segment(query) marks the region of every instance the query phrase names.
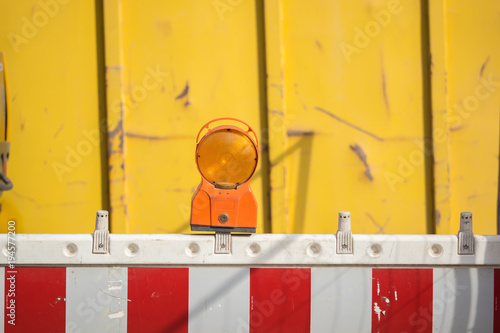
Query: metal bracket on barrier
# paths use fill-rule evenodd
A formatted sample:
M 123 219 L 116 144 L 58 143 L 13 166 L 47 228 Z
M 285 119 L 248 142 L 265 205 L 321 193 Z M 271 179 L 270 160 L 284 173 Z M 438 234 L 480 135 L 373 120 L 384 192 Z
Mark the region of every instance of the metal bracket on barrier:
M 104 210 L 99 210 L 96 214 L 96 223 L 95 230 L 93 236 L 92 252 L 95 254 L 109 254 L 110 248 L 109 224 L 108 219 L 108 211 Z
M 232 248 L 232 237 L 230 232 L 216 232 L 215 235 L 215 246 L 214 253 L 217 254 L 231 254 Z
M 472 213 L 468 212 L 462 212 L 460 218 L 460 229 L 458 235 L 458 255 L 475 255 L 475 242 L 474 235 L 472 231 Z
M 338 228 L 336 240 L 336 254 L 353 254 L 353 244 L 351 228 L 351 223 L 350 218 L 351 216 L 349 211 L 343 211 L 339 213 Z

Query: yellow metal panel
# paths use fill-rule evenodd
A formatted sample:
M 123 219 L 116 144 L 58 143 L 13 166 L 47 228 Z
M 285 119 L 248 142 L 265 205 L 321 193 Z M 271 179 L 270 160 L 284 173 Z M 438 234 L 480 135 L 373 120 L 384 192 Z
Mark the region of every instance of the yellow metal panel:
M 500 1 L 430 1 L 430 22 L 432 61 L 433 143 L 435 151 L 435 197 L 437 232 L 444 234 L 455 233 L 459 227 L 459 215 L 461 211 L 471 211 L 474 215 L 474 232 L 481 234 L 496 234 L 498 187 L 498 179 L 500 80 L 500 27 L 498 16 L 500 9 Z
M 268 129 L 267 133 L 270 164 L 270 199 L 272 204 L 271 209 L 271 218 L 272 224 L 270 229 L 274 232 L 283 232 L 290 223 L 288 211 L 289 209 L 289 192 L 286 179 L 287 171 L 285 163 L 285 159 L 287 155 L 286 149 L 288 140 L 286 135 L 288 119 L 285 112 L 286 106 L 286 100 L 284 97 L 284 78 L 283 73 L 284 69 L 283 42 L 283 27 L 282 23 L 283 7 L 283 1 L 277 0 L 265 1 L 265 23 L 267 86 L 268 120 Z
M 434 163 L 434 189 L 435 211 L 436 232 L 447 234 L 452 233 L 450 222 L 451 214 L 449 200 L 450 195 L 449 178 L 449 151 L 448 136 L 449 132 L 446 118 L 448 99 L 446 81 L 445 57 L 447 38 L 445 31 L 446 22 L 444 14 L 444 1 L 430 1 L 429 6 L 430 45 L 432 57 L 431 75 L 432 97 L 432 109 L 433 141 L 426 143 L 426 148 L 428 152 L 433 151 Z
M 8 173 L 14 184 L 14 189 L 4 193 L 0 223 L 0 231 L 5 232 L 8 220 L 16 220 L 16 232 L 49 233 L 71 233 L 88 232 L 93 229 L 94 212 L 102 207 L 101 165 L 100 161 L 98 80 L 95 5 L 95 1 L 2 1 L 0 12 L 0 50 L 5 54 L 9 117 L 8 122 L 8 139 L 11 143 L 11 154 Z
M 127 203 L 129 199 L 126 192 L 124 155 L 126 144 L 123 133 L 125 124 L 124 119 L 128 115 L 130 110 L 126 107 L 125 96 L 125 79 L 127 72 L 122 69 L 125 67 L 125 60 L 123 56 L 123 41 L 122 2 L 118 0 L 106 0 L 104 3 L 104 13 L 105 21 L 104 28 L 105 32 L 106 66 L 106 84 L 108 148 L 110 212 L 111 228 L 112 232 L 121 233 L 126 233 L 131 231 L 128 229 L 129 221 L 127 213 Z
M 269 120 L 278 115 L 285 121 L 287 138 L 280 133 L 271 142 L 271 181 L 277 185 L 271 188 L 272 209 L 278 206 L 277 212 L 273 212 L 273 232 L 320 233 L 331 233 L 337 230 L 337 213 L 342 210 L 351 210 L 353 218 L 353 231 L 359 233 L 427 233 L 426 180 L 424 155 L 420 148 L 424 137 L 424 126 L 420 3 L 413 1 L 275 1 L 267 3 L 266 25 L 274 30 L 268 32 L 268 64 L 272 64 L 269 73 Z M 283 200 L 289 201 L 284 209 Z
M 105 4 L 106 48 L 110 53 L 106 58 L 107 69 L 110 160 L 110 201 L 112 208 L 111 223 L 113 232 L 144 233 L 189 232 L 190 199 L 201 179 L 195 164 L 195 136 L 203 124 L 214 118 L 224 116 L 240 118 L 250 124 L 260 134 L 261 120 L 260 111 L 259 60 L 256 22 L 257 6 L 251 1 L 128 1 L 106 0 Z M 258 230 L 262 232 L 265 220 L 263 194 L 267 174 L 262 172 L 262 164 L 259 165 L 251 185 L 259 204 Z

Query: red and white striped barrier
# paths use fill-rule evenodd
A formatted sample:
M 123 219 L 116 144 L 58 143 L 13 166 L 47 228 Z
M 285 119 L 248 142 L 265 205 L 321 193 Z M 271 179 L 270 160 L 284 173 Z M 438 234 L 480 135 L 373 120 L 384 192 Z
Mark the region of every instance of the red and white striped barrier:
M 0 292 L 5 299 L 1 327 L 7 332 L 228 332 L 234 333 L 317 332 L 500 332 L 500 269 L 467 267 L 407 268 L 330 267 L 290 268 L 286 267 L 260 268 L 215 266 L 197 267 L 84 267 L 6 267 L 0 271 L 4 287 Z
M 234 235 L 230 244 L 230 254 L 217 254 L 214 235 L 110 235 L 105 251 L 96 254 L 93 234 L 55 235 L 26 234 L 1 236 L 0 281 L 5 281 L 0 293 L 4 300 L 0 328 L 6 332 L 149 332 L 228 332 L 233 333 L 288 332 L 391 332 L 477 332 L 481 333 L 500 332 L 500 236 L 478 236 L 464 229 L 461 235 L 352 235 L 352 240 L 334 235 L 286 235 L 272 234 Z

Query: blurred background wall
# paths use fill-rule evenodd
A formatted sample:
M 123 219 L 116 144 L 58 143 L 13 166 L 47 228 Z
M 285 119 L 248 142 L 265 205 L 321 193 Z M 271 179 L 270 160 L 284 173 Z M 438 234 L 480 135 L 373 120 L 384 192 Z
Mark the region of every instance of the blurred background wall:
M 8 116 L 7 134 L 12 148 L 7 172 L 15 187 L 2 195 L 0 231 L 5 232 L 8 220 L 16 220 L 17 232 L 44 233 L 87 233 L 93 231 L 95 210 L 110 209 L 112 233 L 189 233 L 190 199 L 200 181 L 194 160 L 195 136 L 203 124 L 216 117 L 237 117 L 247 122 L 260 134 L 260 163 L 251 184 L 259 204 L 258 232 L 291 233 L 335 233 L 338 210 L 351 210 L 353 233 L 457 233 L 460 211 L 473 211 L 475 234 L 497 234 L 498 213 L 500 90 L 500 1 L 442 0 L 99 0 L 0 0 L 0 50 L 5 58 Z

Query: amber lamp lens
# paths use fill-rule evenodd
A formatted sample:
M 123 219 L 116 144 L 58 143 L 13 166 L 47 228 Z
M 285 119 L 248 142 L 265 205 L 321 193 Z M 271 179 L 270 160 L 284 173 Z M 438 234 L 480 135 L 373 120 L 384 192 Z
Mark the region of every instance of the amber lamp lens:
M 229 188 L 234 187 L 247 181 L 252 175 L 256 167 L 257 161 L 257 153 L 256 148 L 252 141 L 244 133 L 231 129 L 221 129 L 213 132 L 206 136 L 200 141 L 198 150 L 197 163 L 202 175 L 206 180 L 223 188 Z

